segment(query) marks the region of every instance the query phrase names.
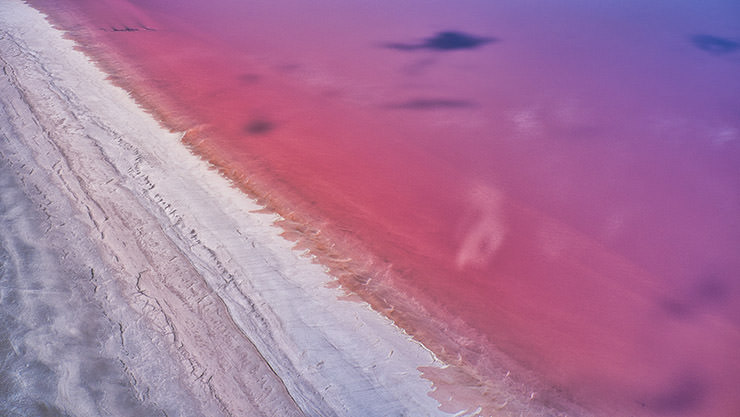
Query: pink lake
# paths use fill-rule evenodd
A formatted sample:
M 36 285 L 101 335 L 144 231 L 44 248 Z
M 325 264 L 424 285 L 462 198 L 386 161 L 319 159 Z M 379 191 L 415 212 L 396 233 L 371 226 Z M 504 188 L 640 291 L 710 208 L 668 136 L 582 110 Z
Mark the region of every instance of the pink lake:
M 91 53 L 115 79 L 173 129 L 189 132 L 185 141 L 293 223 L 283 224 L 332 267 L 342 282 L 447 359 L 476 369 L 486 379 L 494 376 L 501 351 L 567 396 L 603 415 L 740 416 L 740 101 L 740 3 L 728 0 L 637 2 L 433 1 L 384 2 L 359 0 L 294 1 L 30 0 Z M 326 248 L 330 240 L 341 249 Z

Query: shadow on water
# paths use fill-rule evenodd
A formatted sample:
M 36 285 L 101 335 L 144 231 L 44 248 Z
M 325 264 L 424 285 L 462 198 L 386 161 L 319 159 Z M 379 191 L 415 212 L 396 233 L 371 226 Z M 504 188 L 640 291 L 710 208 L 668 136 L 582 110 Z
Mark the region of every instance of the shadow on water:
M 257 83 L 262 79 L 261 75 L 253 73 L 247 73 L 242 75 L 238 78 L 243 82 L 249 84 Z
M 275 123 L 265 119 L 253 119 L 244 126 L 244 131 L 248 134 L 254 136 L 260 136 L 265 135 L 273 131 L 276 127 Z
M 677 378 L 674 385 L 664 392 L 650 399 L 645 405 L 652 411 L 661 415 L 683 415 L 694 412 L 701 407 L 704 401 L 706 392 L 706 385 L 698 376 L 691 374 L 687 374 Z
M 673 319 L 680 320 L 685 320 L 693 318 L 697 314 L 703 312 L 721 309 L 729 302 L 733 295 L 733 290 L 729 283 L 723 280 L 718 275 L 710 274 L 699 278 L 689 290 L 679 298 L 667 298 L 659 302 L 660 306 L 666 314 Z
M 734 52 L 740 49 L 740 43 L 729 39 L 703 34 L 691 36 L 691 41 L 697 48 L 715 55 L 722 55 Z
M 732 294 L 732 288 L 728 283 L 715 274 L 710 274 L 698 280 L 693 289 L 693 294 L 697 301 L 703 304 L 716 305 L 721 305 L 728 301 Z
M 404 51 L 422 50 L 447 51 L 469 49 L 474 49 L 493 42 L 498 42 L 498 38 L 480 37 L 462 32 L 452 31 L 439 32 L 435 36 L 426 39 L 418 43 L 389 43 L 384 45 L 385 47 Z
M 474 108 L 478 105 L 472 101 L 455 99 L 436 98 L 418 98 L 402 102 L 387 105 L 386 108 L 392 109 L 415 110 L 425 110 L 448 109 L 457 109 Z
M 662 300 L 659 303 L 661 307 L 668 316 L 673 319 L 680 320 L 688 319 L 693 316 L 694 310 L 690 304 L 677 299 L 669 298 L 668 299 Z

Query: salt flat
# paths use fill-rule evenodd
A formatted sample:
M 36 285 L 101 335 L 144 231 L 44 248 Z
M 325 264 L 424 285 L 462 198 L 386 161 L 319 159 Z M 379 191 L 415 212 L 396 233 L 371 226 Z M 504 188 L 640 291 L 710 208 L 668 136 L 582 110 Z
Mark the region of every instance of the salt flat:
M 420 366 L 444 366 L 431 353 L 365 304 L 337 299 L 343 293 L 326 285 L 333 280 L 323 269 L 281 237 L 274 215 L 256 212 L 262 208 L 237 190 L 179 143 L 182 134 L 166 131 L 122 90 L 112 85 L 98 69 L 36 11 L 19 1 L 9 0 L 0 9 L 0 171 L 2 175 L 2 276 L 3 314 L 20 330 L 4 329 L 3 355 L 13 353 L 18 364 L 34 363 L 38 373 L 14 376 L 16 383 L 0 382 L 9 415 L 25 415 L 39 406 L 53 415 L 308 415 L 446 415 L 428 394 L 433 384 L 421 377 Z M 23 400 L 28 384 L 49 381 L 32 400 Z M 15 307 L 5 309 L 9 297 L 19 297 Z

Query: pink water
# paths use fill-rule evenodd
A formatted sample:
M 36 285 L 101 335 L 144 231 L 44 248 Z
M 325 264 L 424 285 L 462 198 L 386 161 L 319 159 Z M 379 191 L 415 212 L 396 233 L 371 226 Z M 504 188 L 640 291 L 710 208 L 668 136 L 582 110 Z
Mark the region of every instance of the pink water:
M 732 1 L 587 2 L 574 0 L 552 4 L 530 1 L 381 2 L 356 0 L 311 2 L 288 1 L 34 0 L 30 3 L 48 12 L 173 129 L 190 130 L 189 143 L 286 215 L 294 212 L 358 259 L 368 260 L 359 279 L 346 283 L 448 359 L 457 358 L 492 378 L 496 351 L 502 351 L 575 400 L 604 415 L 740 416 L 740 5 Z M 456 33 L 452 50 L 433 40 L 443 31 Z

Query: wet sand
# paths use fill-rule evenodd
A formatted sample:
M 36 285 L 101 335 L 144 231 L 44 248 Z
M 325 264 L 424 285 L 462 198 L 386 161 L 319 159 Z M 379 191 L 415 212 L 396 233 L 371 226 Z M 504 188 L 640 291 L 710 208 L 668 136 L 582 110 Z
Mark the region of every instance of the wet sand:
M 363 416 L 475 414 L 479 407 L 505 415 L 559 415 L 540 401 L 529 387 L 506 380 L 496 381 L 497 393 L 483 393 L 474 379 L 469 387 L 438 383 L 432 396 L 433 382 L 422 376 L 456 371 L 364 303 L 345 300 L 324 268 L 284 239 L 274 222 L 280 219 L 244 195 L 181 144 L 182 134 L 165 130 L 124 91 L 113 86 L 99 70 L 37 12 L 19 1 L 5 1 L 0 12 L 0 107 L 0 169 L 2 173 L 0 283 L 4 327 L 0 332 L 0 352 L 4 359 L 0 383 L 3 415 L 188 415 L 231 416 L 352 415 Z

